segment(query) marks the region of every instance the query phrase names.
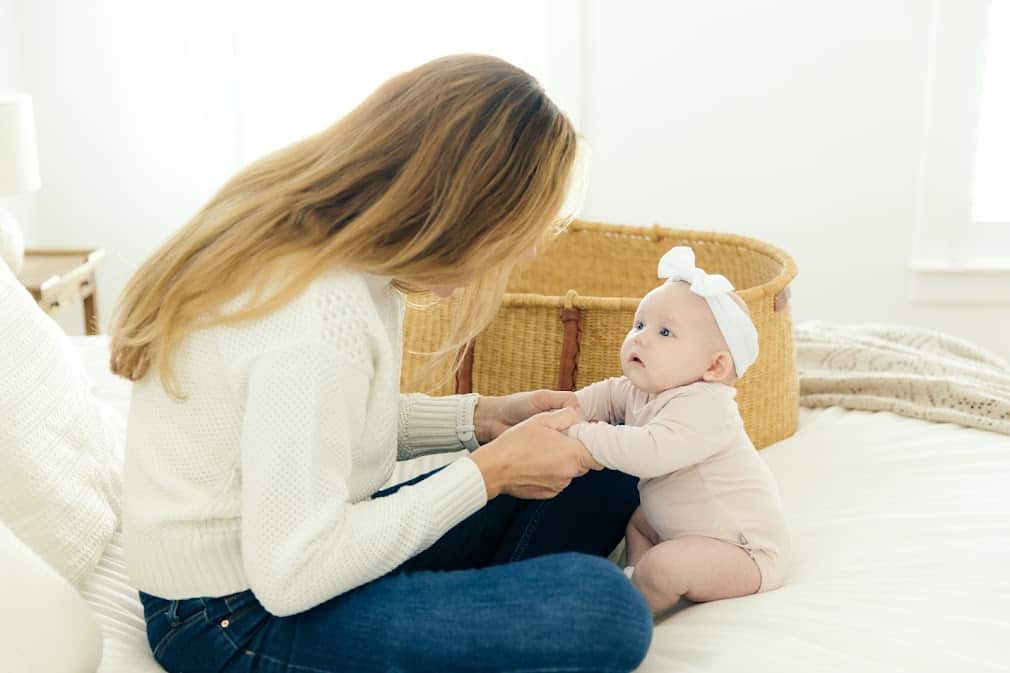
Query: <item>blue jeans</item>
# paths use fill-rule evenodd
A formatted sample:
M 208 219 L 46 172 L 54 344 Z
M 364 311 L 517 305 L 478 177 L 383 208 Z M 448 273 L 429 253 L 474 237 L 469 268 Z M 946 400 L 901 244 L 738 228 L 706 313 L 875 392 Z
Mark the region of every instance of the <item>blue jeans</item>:
M 150 646 L 158 662 L 171 673 L 220 672 L 306 673 L 437 672 L 567 672 L 626 673 L 642 662 L 652 638 L 652 620 L 648 605 L 618 567 L 604 557 L 616 546 L 638 501 L 637 478 L 605 469 L 579 478 L 554 499 L 528 501 L 501 495 L 446 533 L 435 544 L 384 576 L 296 615 L 276 618 L 265 610 L 250 590 L 224 596 L 168 600 L 141 592 Z M 432 472 L 374 494 L 380 498 L 429 476 Z

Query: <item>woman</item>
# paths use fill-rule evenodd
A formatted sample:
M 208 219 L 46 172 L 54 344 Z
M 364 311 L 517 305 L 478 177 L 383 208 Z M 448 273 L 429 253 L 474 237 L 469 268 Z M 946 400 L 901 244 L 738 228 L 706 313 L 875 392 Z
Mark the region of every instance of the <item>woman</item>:
M 554 230 L 571 178 L 578 139 L 570 123 L 527 73 L 495 57 L 465 55 L 442 58 L 390 79 L 353 111 L 326 130 L 259 160 L 233 177 L 183 229 L 139 269 L 127 287 L 115 320 L 112 371 L 134 381 L 127 442 L 123 527 L 128 570 L 144 604 L 149 640 L 156 659 L 169 671 L 629 671 L 642 660 L 652 635 L 648 606 L 616 566 L 603 558 L 619 541 L 638 497 L 634 478 L 601 469 L 581 444 L 561 432 L 577 419 L 573 394 L 540 391 L 503 397 L 399 395 L 404 292 L 430 290 L 447 297 L 460 287 L 453 328 L 436 361 L 444 362 L 487 325 L 499 305 L 509 271 Z M 383 491 L 397 460 L 465 447 L 473 451 L 441 469 Z

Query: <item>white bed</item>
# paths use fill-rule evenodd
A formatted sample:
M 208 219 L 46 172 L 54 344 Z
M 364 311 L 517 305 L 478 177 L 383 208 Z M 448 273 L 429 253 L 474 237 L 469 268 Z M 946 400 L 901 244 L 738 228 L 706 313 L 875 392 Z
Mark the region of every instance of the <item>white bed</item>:
M 1010 671 L 1010 436 L 884 414 L 830 409 L 801 411 L 800 429 L 793 437 L 761 451 L 778 480 L 793 535 L 794 560 L 787 586 L 771 593 L 714 603 L 682 606 L 656 625 L 652 647 L 639 671 L 646 673 L 691 671 L 730 672 L 960 672 Z M 161 671 L 149 654 L 140 604 L 125 578 L 118 533 L 83 593 L 101 622 L 106 642 L 101 673 L 145 673 Z M 100 337 L 74 340 L 96 384 L 96 394 L 126 415 L 130 386 L 106 373 L 107 342 Z M 446 458 L 432 457 L 399 467 L 392 482 L 433 466 Z

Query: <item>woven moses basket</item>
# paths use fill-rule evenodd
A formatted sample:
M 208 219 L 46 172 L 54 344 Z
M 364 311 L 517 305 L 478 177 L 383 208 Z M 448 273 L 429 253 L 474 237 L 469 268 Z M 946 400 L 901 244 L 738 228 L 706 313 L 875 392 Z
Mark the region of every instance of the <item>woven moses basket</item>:
M 788 286 L 797 273 L 793 258 L 775 247 L 753 239 L 731 234 L 622 226 L 576 221 L 537 258 L 513 271 L 503 304 L 493 323 L 468 347 L 461 369 L 441 385 L 423 390 L 435 395 L 471 391 L 494 396 L 541 388 L 576 390 L 604 378 L 621 375 L 619 352 L 641 297 L 661 282 L 656 273 L 659 258 L 674 245 L 692 246 L 699 268 L 728 277 L 748 306 L 759 334 L 760 357 L 738 382 L 738 404 L 748 432 L 756 447 L 762 448 L 794 433 L 798 418 L 798 390 Z M 404 391 L 425 362 L 425 354 L 440 345 L 447 325 L 447 310 L 443 307 L 432 309 L 408 308 L 405 323 L 403 379 Z

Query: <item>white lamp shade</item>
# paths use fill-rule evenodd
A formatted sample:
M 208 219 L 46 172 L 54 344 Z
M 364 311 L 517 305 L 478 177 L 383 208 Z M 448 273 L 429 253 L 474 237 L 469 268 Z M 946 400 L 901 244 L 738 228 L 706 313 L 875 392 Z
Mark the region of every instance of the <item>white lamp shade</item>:
M 0 95 L 0 195 L 10 195 L 39 190 L 41 186 L 31 97 L 23 94 Z

